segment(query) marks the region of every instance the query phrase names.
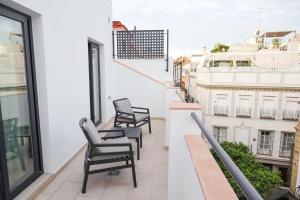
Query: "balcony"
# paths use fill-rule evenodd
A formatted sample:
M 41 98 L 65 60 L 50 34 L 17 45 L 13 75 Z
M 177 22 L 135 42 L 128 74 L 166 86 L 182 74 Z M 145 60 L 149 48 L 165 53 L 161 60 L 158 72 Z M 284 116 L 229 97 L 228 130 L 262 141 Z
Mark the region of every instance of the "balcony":
M 288 110 L 284 109 L 282 115 L 282 119 L 284 120 L 288 120 L 297 121 L 299 119 L 300 115 L 300 111 L 298 110 Z
M 284 157 L 289 158 L 291 157 L 291 150 L 288 150 L 281 148 L 279 154 L 280 157 Z
M 236 112 L 236 116 L 239 117 L 250 118 L 251 116 L 251 110 L 253 109 L 249 108 L 241 107 L 237 107 Z
M 260 118 L 263 119 L 275 119 L 276 113 L 276 109 L 260 109 Z
M 80 199 L 94 199 L 109 200 L 152 199 L 167 199 L 168 183 L 168 151 L 164 149 L 164 144 L 165 122 L 162 120 L 152 120 L 153 134 L 148 134 L 147 127 L 143 130 L 143 148 L 141 148 L 141 159 L 136 161 L 136 168 L 138 187 L 134 188 L 132 185 L 131 169 L 125 169 L 121 171 L 119 175 L 111 176 L 106 173 L 95 174 L 90 176 L 86 194 L 81 194 L 81 189 L 83 178 L 83 164 L 85 149 L 78 154 L 65 168 L 39 195 L 36 199 L 44 199 L 59 200 L 63 199 L 67 200 Z M 134 141 L 132 145 L 136 145 Z M 108 127 L 113 125 L 111 123 Z
M 258 148 L 257 150 L 257 154 L 262 155 L 267 155 L 271 156 L 272 155 L 272 151 L 271 148 Z
M 208 145 L 199 134 L 191 135 L 184 133 L 199 133 L 201 129 L 216 151 L 223 151 L 215 146 L 217 142 L 212 137 L 198 117 L 201 116 L 201 108 L 198 104 L 181 102 L 178 94 L 179 88 L 171 87 L 166 83 L 166 120 L 158 119 L 152 119 L 152 134 L 148 134 L 148 128 L 143 126 L 143 148 L 141 148 L 141 160 L 135 160 L 138 187 L 135 189 L 132 185 L 131 169 L 122 169 L 118 175 L 110 175 L 107 173 L 103 173 L 92 175 L 89 179 L 86 194 L 81 194 L 81 188 L 83 180 L 83 172 L 82 165 L 85 151 L 81 150 L 63 169 L 46 188 L 41 191 L 36 199 L 95 199 L 112 200 L 147 199 L 151 200 L 162 199 L 166 200 L 168 199 L 177 200 L 186 199 L 193 200 L 205 198 L 208 199 L 237 199 L 236 195 L 213 157 L 210 153 Z M 241 190 L 247 190 L 246 194 L 249 198 L 260 199 L 259 195 L 246 179 L 242 176 L 239 170 L 230 159 L 228 155 L 224 155 L 220 152 L 220 158 L 226 165 L 230 166 L 230 171 L 236 180 L 243 179 L 244 183 Z M 106 129 L 112 127 L 112 121 L 104 127 Z M 169 151 L 165 148 L 170 146 Z M 179 190 L 175 188 L 182 188 Z
M 228 107 L 226 106 L 214 106 L 214 115 L 221 116 L 228 116 Z

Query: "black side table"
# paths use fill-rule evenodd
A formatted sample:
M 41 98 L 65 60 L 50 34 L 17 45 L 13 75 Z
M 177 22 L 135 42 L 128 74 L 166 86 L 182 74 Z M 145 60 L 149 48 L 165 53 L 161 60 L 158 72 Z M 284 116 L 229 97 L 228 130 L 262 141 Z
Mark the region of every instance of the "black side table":
M 140 148 L 142 148 L 142 129 L 139 127 L 129 127 L 125 128 L 121 127 L 114 127 L 110 129 L 112 130 L 121 129 L 125 131 L 125 136 L 129 138 L 130 139 L 135 139 L 137 144 L 137 160 L 141 159 L 140 158 Z M 120 132 L 110 132 L 106 134 L 105 137 L 117 136 L 120 135 Z

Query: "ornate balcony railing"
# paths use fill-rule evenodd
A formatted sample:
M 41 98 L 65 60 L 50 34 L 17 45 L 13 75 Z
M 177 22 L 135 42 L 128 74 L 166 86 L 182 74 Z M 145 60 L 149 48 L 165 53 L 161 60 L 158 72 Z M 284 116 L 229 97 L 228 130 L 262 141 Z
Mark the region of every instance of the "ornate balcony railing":
M 262 155 L 267 155 L 271 156 L 272 154 L 272 149 L 270 148 L 258 148 L 257 150 L 257 154 Z
M 300 115 L 300 111 L 298 110 L 288 110 L 284 109 L 282 114 L 282 118 L 285 120 L 295 120 L 295 121 L 299 119 Z
M 228 107 L 226 106 L 214 106 L 214 115 L 224 116 L 228 116 Z
M 236 111 L 236 115 L 237 117 L 241 117 L 250 118 L 251 116 L 251 110 L 252 110 L 251 108 L 241 107 L 237 107 Z
M 260 109 L 260 118 L 263 119 L 275 119 L 276 113 L 276 109 Z
M 290 158 L 291 156 L 291 150 L 285 150 L 281 148 L 279 154 L 280 157 L 285 157 Z

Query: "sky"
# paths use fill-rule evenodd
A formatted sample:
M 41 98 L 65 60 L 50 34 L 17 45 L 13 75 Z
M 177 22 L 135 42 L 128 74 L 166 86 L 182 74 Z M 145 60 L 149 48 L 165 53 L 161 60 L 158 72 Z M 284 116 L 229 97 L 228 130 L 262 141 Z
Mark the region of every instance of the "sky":
M 221 43 L 232 44 L 246 41 L 254 34 L 255 30 L 259 28 L 263 31 L 296 30 L 300 32 L 300 0 L 205 0 L 113 0 L 113 20 L 119 20 L 131 30 L 135 26 L 139 29 L 169 29 L 170 33 L 170 55 L 175 56 L 184 55 L 188 55 L 201 52 L 204 46 L 210 50 L 216 43 Z

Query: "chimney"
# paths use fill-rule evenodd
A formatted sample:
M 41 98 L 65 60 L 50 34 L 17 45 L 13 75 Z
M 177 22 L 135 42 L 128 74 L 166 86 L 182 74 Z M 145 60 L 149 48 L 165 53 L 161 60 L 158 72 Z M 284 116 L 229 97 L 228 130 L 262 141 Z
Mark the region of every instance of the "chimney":
M 207 53 L 207 47 L 203 47 L 203 55 L 206 55 Z

